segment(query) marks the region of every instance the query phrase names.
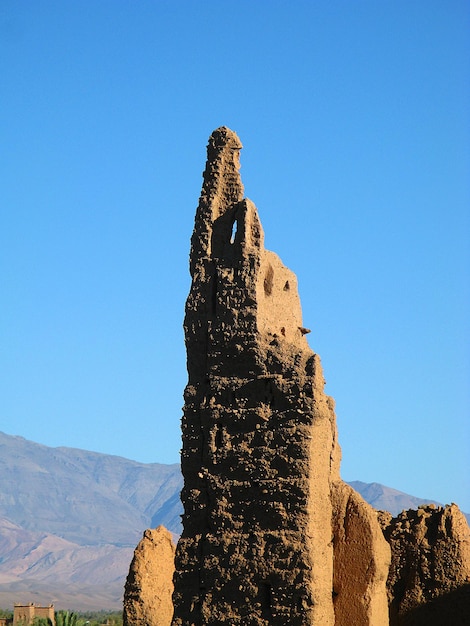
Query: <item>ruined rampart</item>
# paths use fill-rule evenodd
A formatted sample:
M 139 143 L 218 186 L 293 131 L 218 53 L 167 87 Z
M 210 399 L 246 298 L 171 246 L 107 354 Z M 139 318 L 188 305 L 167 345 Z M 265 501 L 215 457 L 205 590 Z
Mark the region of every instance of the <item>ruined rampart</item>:
M 334 513 L 342 516 L 344 511 L 337 501 L 342 501 L 346 487 L 339 478 L 340 454 L 332 399 L 324 394 L 324 381 L 319 357 L 309 347 L 303 325 L 296 278 L 274 253 L 265 250 L 263 232 L 255 205 L 244 197 L 239 172 L 239 155 L 241 144 L 236 134 L 224 127 L 216 130 L 209 140 L 207 165 L 191 243 L 191 290 L 186 304 L 185 331 L 189 380 L 185 392 L 182 462 L 183 476 L 183 534 L 177 546 L 173 626 L 225 623 L 262 626 L 269 624 L 306 625 L 316 623 L 326 626 L 335 624 L 334 600 L 347 599 L 352 591 L 344 579 L 334 591 L 333 552 Z M 383 544 L 372 583 L 365 585 L 374 598 L 366 603 L 357 598 L 367 624 L 378 626 L 386 619 L 385 581 L 389 555 L 380 532 L 368 532 L 369 540 Z M 379 527 L 372 514 L 357 517 L 360 528 Z
M 188 374 L 182 423 L 183 527 L 174 562 L 171 541 L 163 529 L 148 531 L 136 550 L 126 586 L 125 626 L 384 626 L 394 626 L 464 626 L 469 615 L 470 541 L 468 525 L 456 506 L 405 512 L 396 518 L 374 511 L 340 476 L 340 457 L 333 400 L 324 393 L 324 380 L 320 360 L 307 343 L 295 275 L 285 267 L 277 255 L 264 249 L 263 232 L 255 205 L 245 198 L 239 174 L 240 139 L 224 126 L 211 134 L 203 185 L 191 241 L 190 268 L 192 280 L 184 321 Z M 173 608 L 168 604 L 174 570 Z

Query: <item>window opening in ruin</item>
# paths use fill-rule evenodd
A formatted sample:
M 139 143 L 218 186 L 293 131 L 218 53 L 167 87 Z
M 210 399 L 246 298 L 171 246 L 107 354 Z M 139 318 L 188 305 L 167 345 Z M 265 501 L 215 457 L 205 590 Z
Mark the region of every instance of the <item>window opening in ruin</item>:
M 233 224 L 232 225 L 232 230 L 231 235 L 230 242 L 232 245 L 235 241 L 235 239 L 237 231 L 237 220 L 234 220 Z
M 288 291 L 290 288 L 289 281 L 286 281 L 286 282 L 283 289 L 284 291 Z
M 270 296 L 272 292 L 273 286 L 273 279 L 274 273 L 273 269 L 271 265 L 269 265 L 269 266 L 266 273 L 264 281 L 264 288 L 265 294 L 266 296 Z

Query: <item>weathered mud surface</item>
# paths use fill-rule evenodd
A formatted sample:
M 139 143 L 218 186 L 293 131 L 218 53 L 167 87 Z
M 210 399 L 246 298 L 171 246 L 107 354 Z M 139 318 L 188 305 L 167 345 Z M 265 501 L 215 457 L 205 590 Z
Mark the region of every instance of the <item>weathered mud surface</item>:
M 320 360 L 307 344 L 295 276 L 275 254 L 264 249 L 264 237 L 255 205 L 244 197 L 239 172 L 240 141 L 235 133 L 222 126 L 209 139 L 207 164 L 191 244 L 190 266 L 192 281 L 184 322 L 189 376 L 182 423 L 183 527 L 174 562 L 171 541 L 162 528 L 147 532 L 137 549 L 126 586 L 125 626 L 207 626 L 388 626 L 403 626 L 464 626 L 470 623 L 470 532 L 465 518 L 455 505 L 446 508 L 430 506 L 396 516 L 376 511 L 339 477 L 340 457 L 333 400 L 324 393 L 324 381 Z M 169 600 L 174 579 L 173 608 Z
M 123 620 L 125 626 L 170 626 L 173 613 L 173 607 L 172 600 L 175 547 L 173 543 L 171 533 L 161 525 L 156 529 L 146 530 L 135 551 L 125 586 Z
M 192 238 L 190 265 L 193 284 L 186 304 L 185 331 L 189 380 L 185 392 L 182 462 L 183 476 L 183 534 L 177 546 L 173 626 L 209 624 L 278 625 L 334 624 L 333 581 L 333 484 L 340 484 L 339 469 L 340 457 L 333 400 L 324 394 L 324 381 L 319 357 L 308 347 L 295 275 L 283 265 L 278 256 L 264 249 L 264 236 L 255 205 L 244 197 L 239 172 L 239 153 L 242 146 L 236 134 L 222 126 L 209 139 L 207 165 Z M 386 608 L 384 569 L 389 564 L 386 542 L 377 585 L 373 572 L 367 585 L 370 594 L 383 596 L 380 605 Z M 375 614 L 374 626 L 385 623 L 369 600 L 363 624 Z M 356 520 L 362 530 L 378 524 L 374 517 L 365 515 Z M 342 593 L 350 593 L 343 584 L 336 594 L 338 604 Z
M 390 604 L 390 626 L 462 626 L 470 624 L 470 530 L 464 515 L 455 504 L 446 507 L 424 506 L 416 510 L 404 511 L 394 519 L 387 513 L 380 514 L 385 536 L 392 547 L 392 560 L 387 584 Z

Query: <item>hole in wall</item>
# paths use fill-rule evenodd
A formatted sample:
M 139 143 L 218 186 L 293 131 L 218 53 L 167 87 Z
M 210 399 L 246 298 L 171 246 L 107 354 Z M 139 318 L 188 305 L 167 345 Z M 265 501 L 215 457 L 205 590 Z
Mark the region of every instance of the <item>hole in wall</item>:
M 237 220 L 235 220 L 232 225 L 232 228 L 230 242 L 232 245 L 235 241 L 236 236 L 237 232 L 237 229 L 238 225 Z
M 284 291 L 288 291 L 290 288 L 290 286 L 289 281 L 286 281 L 284 286 L 283 289 Z

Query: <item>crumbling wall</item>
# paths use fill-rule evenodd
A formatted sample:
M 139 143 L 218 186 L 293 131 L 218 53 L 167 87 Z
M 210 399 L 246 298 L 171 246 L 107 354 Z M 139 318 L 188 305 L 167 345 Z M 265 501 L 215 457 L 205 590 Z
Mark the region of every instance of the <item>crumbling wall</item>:
M 455 504 L 446 507 L 424 506 L 416 510 L 404 511 L 394 519 L 389 513 L 381 513 L 381 521 L 385 536 L 391 547 L 392 553 L 392 560 L 387 584 L 390 608 L 390 626 L 467 626 L 470 622 L 470 530 L 464 515 Z
M 223 126 L 210 135 L 208 157 L 192 240 L 190 264 L 192 283 L 186 305 L 185 326 L 188 375 L 182 424 L 183 532 L 177 546 L 176 559 L 173 626 L 223 624 L 250 626 L 284 626 L 335 625 L 333 599 L 333 524 L 332 485 L 339 482 L 340 450 L 338 446 L 333 402 L 324 392 L 324 381 L 319 357 L 307 345 L 295 277 L 274 253 L 265 250 L 263 233 L 255 205 L 244 197 L 239 172 L 240 142 L 236 134 Z M 385 596 L 385 586 L 370 573 L 368 581 L 370 593 Z M 356 626 L 382 626 L 382 621 L 371 622 L 369 613 Z
M 324 380 L 320 360 L 307 344 L 295 274 L 285 267 L 277 255 L 264 249 L 264 236 L 255 205 L 244 197 L 239 172 L 240 139 L 224 126 L 211 134 L 203 185 L 191 241 L 190 269 L 192 280 L 184 321 L 188 372 L 182 428 L 183 528 L 175 556 L 170 534 L 163 527 L 146 532 L 134 555 L 125 589 L 124 626 L 318 626 L 389 626 L 398 626 L 467 626 L 470 622 L 470 530 L 457 505 L 436 509 L 433 505 L 393 516 L 375 511 L 352 488 L 341 481 L 339 471 L 341 452 L 338 444 L 333 400 L 324 393 Z M 174 575 L 173 609 L 171 598 L 173 571 Z
M 143 537 L 136 548 L 125 585 L 124 598 L 123 622 L 124 626 L 170 626 L 173 614 L 173 606 L 172 601 L 175 547 L 173 543 L 171 533 L 163 525 L 155 529 L 149 529 L 144 532 Z
M 366 625 L 375 626 L 388 624 L 388 608 L 387 597 L 384 592 L 390 564 L 390 548 L 381 531 L 376 512 L 357 492 L 344 482 L 340 481 L 334 484 L 332 490 L 333 512 L 334 566 L 333 592 L 335 611 L 335 626 Z

